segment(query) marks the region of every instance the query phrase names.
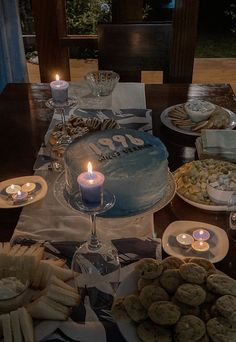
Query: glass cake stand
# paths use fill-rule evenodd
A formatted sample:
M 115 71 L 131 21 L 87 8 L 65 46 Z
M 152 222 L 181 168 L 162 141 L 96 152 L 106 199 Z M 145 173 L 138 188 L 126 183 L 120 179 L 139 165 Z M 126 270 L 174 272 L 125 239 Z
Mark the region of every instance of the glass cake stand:
M 176 184 L 173 176 L 170 171 L 168 174 L 168 181 L 166 189 L 164 195 L 157 203 L 142 211 L 140 211 L 124 216 L 115 217 L 111 218 L 105 217 L 104 218 L 99 216 L 99 220 L 114 220 L 119 219 L 119 223 L 124 224 L 131 221 L 137 221 L 141 217 L 148 214 L 152 214 L 160 210 L 170 203 L 174 197 L 176 192 Z M 63 206 L 66 209 L 70 209 L 76 211 L 74 207 L 68 197 L 65 190 L 66 187 L 65 172 L 61 172 L 58 176 L 55 181 L 53 191 L 55 197 L 59 204 Z
M 74 107 L 78 102 L 77 99 L 73 97 L 68 97 L 67 101 L 63 103 L 58 103 L 53 101 L 53 98 L 48 99 L 45 103 L 46 107 L 48 107 L 50 109 L 54 110 L 56 108 Z
M 112 208 L 115 203 L 115 196 L 107 191 L 104 191 L 102 201 L 100 205 L 95 207 L 87 206 L 84 204 L 81 198 L 80 192 L 76 193 L 71 199 L 70 205 L 75 209 L 90 216 L 91 224 L 91 232 L 89 240 L 83 243 L 75 252 L 72 261 L 72 269 L 74 272 L 74 276 L 76 288 L 87 290 L 90 298 L 91 305 L 96 308 L 101 308 L 106 305 L 109 296 L 113 296 L 119 284 L 120 268 L 118 253 L 115 247 L 110 241 L 98 239 L 96 229 L 96 216 Z

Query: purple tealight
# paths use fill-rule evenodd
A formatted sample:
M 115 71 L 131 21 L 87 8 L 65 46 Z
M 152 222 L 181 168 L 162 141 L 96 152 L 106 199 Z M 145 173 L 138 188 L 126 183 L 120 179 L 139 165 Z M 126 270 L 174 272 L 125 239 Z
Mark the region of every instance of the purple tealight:
M 210 238 L 210 234 L 208 230 L 201 228 L 194 230 L 193 233 L 193 238 L 196 240 L 202 241 L 206 241 Z

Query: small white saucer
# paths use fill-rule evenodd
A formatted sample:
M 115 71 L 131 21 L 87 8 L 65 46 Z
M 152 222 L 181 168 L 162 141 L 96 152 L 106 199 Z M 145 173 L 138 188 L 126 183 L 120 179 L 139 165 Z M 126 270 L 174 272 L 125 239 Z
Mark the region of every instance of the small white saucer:
M 6 208 L 4 209 L 11 208 L 22 207 L 36 202 L 40 200 L 46 195 L 48 188 L 47 182 L 40 176 L 35 175 L 31 176 L 26 176 L 9 179 L 4 181 L 0 182 L 0 208 Z M 22 185 L 28 182 L 31 182 L 36 184 L 36 190 L 28 200 L 24 202 L 15 204 L 10 200 L 8 200 L 8 196 L 5 192 L 5 190 L 10 184 Z
M 225 231 L 219 227 L 214 225 L 208 224 L 203 222 L 189 221 L 174 221 L 167 227 L 163 234 L 162 241 L 163 248 L 166 253 L 170 255 L 182 258 L 187 257 L 201 257 L 206 258 L 213 263 L 219 262 L 221 260 L 225 257 L 228 251 L 229 247 L 229 242 L 228 237 Z M 210 250 L 207 252 L 201 253 L 195 252 L 192 248 L 186 249 L 183 248 L 178 245 L 176 240 L 176 236 L 181 233 L 186 233 L 191 234 L 197 227 L 201 227 L 208 230 L 210 234 L 210 239 L 206 242 L 208 242 L 210 246 Z

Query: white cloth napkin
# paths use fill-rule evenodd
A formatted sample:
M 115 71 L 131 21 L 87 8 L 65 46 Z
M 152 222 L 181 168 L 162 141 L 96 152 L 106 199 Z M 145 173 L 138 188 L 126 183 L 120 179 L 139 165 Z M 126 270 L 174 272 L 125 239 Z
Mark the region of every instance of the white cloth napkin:
M 219 155 L 227 159 L 232 161 L 236 161 L 236 131 L 234 130 L 203 130 L 201 134 L 202 145 L 203 153 L 205 153 L 209 155 Z
M 76 83 L 78 82 L 70 82 L 69 92 L 69 96 L 74 97 L 78 100 L 78 106 L 81 108 L 109 109 L 113 109 L 116 113 L 122 108 L 130 108 L 145 109 L 146 107 L 145 88 L 145 84 L 141 83 L 118 83 L 110 96 L 100 97 L 94 97 L 91 93 L 88 85 L 84 82 Z
M 50 336 L 55 333 L 54 337 L 58 337 L 55 332 L 58 328 L 68 337 L 76 341 L 90 342 L 94 340 L 94 341 L 99 342 L 106 342 L 106 333 L 105 329 L 103 325 L 99 320 L 96 314 L 93 310 L 90 305 L 89 299 L 86 295 L 84 302 L 85 307 L 86 311 L 85 322 L 84 324 L 76 323 L 70 319 L 66 321 L 43 321 L 35 327 L 35 335 L 36 341 L 42 341 Z

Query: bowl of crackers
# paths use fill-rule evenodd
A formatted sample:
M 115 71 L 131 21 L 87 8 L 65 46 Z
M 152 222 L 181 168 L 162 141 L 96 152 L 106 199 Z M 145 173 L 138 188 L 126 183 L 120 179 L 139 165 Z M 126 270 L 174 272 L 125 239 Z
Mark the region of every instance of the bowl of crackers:
M 194 122 L 199 122 L 208 119 L 215 109 L 215 105 L 212 103 L 207 101 L 201 100 L 192 100 L 185 103 L 184 107 L 191 120 Z

